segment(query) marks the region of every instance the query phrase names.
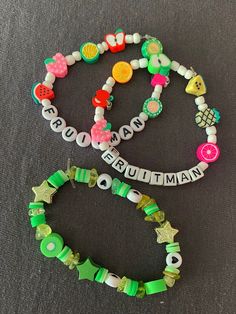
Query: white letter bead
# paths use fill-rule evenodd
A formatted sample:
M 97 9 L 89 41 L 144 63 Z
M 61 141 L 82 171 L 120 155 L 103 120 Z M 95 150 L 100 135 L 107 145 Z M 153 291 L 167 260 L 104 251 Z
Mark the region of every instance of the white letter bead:
M 176 61 L 172 61 L 171 66 L 171 70 L 176 71 L 177 71 L 180 66 L 180 64 Z
M 111 131 L 111 138 L 109 142 L 109 145 L 115 147 L 113 146 L 117 146 L 121 141 L 121 139 L 119 133 L 115 132 L 116 131 Z
M 76 61 L 74 57 L 72 56 L 74 55 L 68 55 L 65 57 L 67 65 L 70 66 L 76 63 L 74 62 Z
M 134 44 L 139 44 L 141 40 L 141 35 L 138 33 L 134 33 L 133 36 L 133 40 Z
M 128 162 L 124 159 L 122 157 L 118 157 L 114 162 L 112 165 L 113 168 L 117 170 L 117 171 L 121 173 L 124 172 L 124 171 L 128 165 Z
M 187 68 L 182 65 L 180 65 L 177 71 L 177 73 L 181 75 L 181 76 L 185 76 L 186 72 L 187 72 Z
M 133 70 L 139 69 L 139 65 L 140 67 L 139 62 L 136 58 L 135 60 L 131 60 L 130 64 Z
M 193 77 L 194 73 L 190 70 L 187 70 L 184 76 L 185 78 L 185 79 L 189 80 Z
M 148 65 L 148 59 L 146 58 L 143 58 L 139 59 L 139 64 L 140 68 L 146 68 Z
M 190 174 L 192 181 L 196 181 L 204 176 L 204 172 L 202 170 L 199 166 L 196 166 L 188 170 Z
M 139 203 L 142 197 L 142 196 L 141 192 L 138 191 L 134 189 L 130 189 L 130 190 L 127 195 L 127 200 L 128 198 L 131 202 L 135 203 Z
M 103 142 L 99 144 L 99 149 L 102 151 L 107 151 L 105 150 L 109 149 L 109 144 L 107 142 Z
M 107 51 L 109 48 L 106 42 L 102 42 L 102 46 L 103 45 L 105 51 Z
M 121 126 L 119 130 L 119 134 L 121 138 L 121 139 L 125 140 L 128 140 L 132 138 L 133 136 L 134 131 L 133 130 L 129 125 L 123 125 L 125 126 Z
M 151 178 L 151 171 L 148 171 L 150 170 L 140 168 L 139 171 L 138 175 L 138 179 L 136 180 L 143 182 L 149 183 L 149 182 Z
M 143 112 L 142 111 L 139 115 L 139 116 L 142 120 L 147 121 L 148 119 L 148 115 Z
M 120 278 L 120 277 L 115 274 L 112 273 L 108 273 L 108 274 L 105 281 L 106 284 L 111 287 L 116 288 L 118 287 L 121 279 Z
M 43 83 L 42 84 L 47 87 L 51 89 L 53 89 L 53 84 L 49 81 L 45 81 L 47 80 L 43 81 Z
M 104 90 L 108 92 L 109 93 L 113 92 L 112 91 L 112 87 L 106 84 L 104 84 L 102 88 L 102 90 Z
M 77 144 L 81 147 L 86 147 L 90 145 L 91 143 L 91 138 L 89 133 L 85 132 L 81 132 L 77 134 L 76 140 Z
M 160 94 L 161 92 L 162 94 L 163 87 L 160 85 L 156 85 L 154 89 L 154 92 L 156 92 Z
M 51 82 L 53 84 L 54 83 L 56 78 L 54 74 L 50 72 L 47 72 L 46 76 L 45 77 L 45 81 Z
M 201 105 L 205 103 L 205 98 L 202 96 L 195 98 L 195 103 L 197 106 Z
M 111 164 L 118 158 L 119 154 L 118 150 L 117 150 L 113 147 L 110 148 L 102 154 L 102 158 L 107 164 Z
M 176 268 L 179 268 L 182 264 L 182 258 L 180 254 L 176 252 L 174 253 L 169 253 L 166 258 L 166 263 L 168 266 L 172 266 Z
M 212 143 L 216 144 L 217 143 L 217 139 L 216 135 L 208 135 L 207 140 L 208 143 Z
M 125 42 L 128 44 L 132 44 L 133 42 L 133 36 L 129 34 L 125 35 Z
M 58 111 L 56 107 L 52 105 L 48 105 L 50 106 L 43 106 L 42 109 L 42 116 L 47 120 L 51 120 L 56 117 L 57 117 L 58 113 Z
M 103 190 L 106 190 L 110 188 L 112 184 L 112 179 L 110 175 L 103 173 L 105 174 L 102 174 L 98 177 L 97 182 L 96 181 L 98 187 Z
M 62 136 L 65 141 L 70 142 L 74 141 L 76 139 L 77 135 L 77 130 L 73 127 L 69 126 L 65 128 L 64 128 L 62 132 Z
M 201 168 L 202 171 L 205 171 L 209 166 L 206 162 L 200 161 L 202 162 L 199 162 L 197 166 Z
M 99 53 L 102 54 L 103 54 L 105 50 L 102 44 L 98 43 L 100 44 L 97 44 L 97 48 L 99 49 Z
M 163 185 L 164 183 L 164 174 L 161 172 L 152 172 L 151 175 L 151 179 L 150 184 L 153 185 Z
M 125 178 L 131 179 L 133 180 L 137 180 L 139 171 L 140 168 L 135 166 L 129 165 L 128 165 L 125 171 L 125 175 L 124 173 Z
M 104 114 L 104 108 L 100 107 L 96 107 L 95 112 L 95 114 L 97 114 L 101 116 L 105 115 Z
M 212 127 L 208 127 L 204 130 L 206 130 L 206 134 L 209 135 L 215 135 L 217 132 L 217 130 L 215 126 L 210 126 Z
M 66 123 L 64 119 L 60 117 L 56 117 L 52 119 L 50 123 L 50 126 L 53 131 L 58 133 L 64 131 L 62 130 L 66 127 Z
M 199 104 L 198 109 L 199 111 L 203 111 L 208 108 L 208 105 L 205 103 L 200 105 Z
M 79 51 L 74 51 L 72 54 L 72 55 L 76 61 L 80 61 L 81 59 L 81 55 Z
M 188 171 L 189 170 L 183 170 L 185 171 L 181 171 L 177 173 L 177 176 L 178 184 L 181 185 L 191 182 L 191 177 Z
M 145 124 L 144 120 L 143 120 L 139 117 L 135 117 L 130 121 L 130 125 L 132 129 L 136 132 L 140 132 L 141 131 L 145 128 Z
M 42 106 L 50 106 L 51 105 L 51 101 L 48 99 L 43 99 L 42 102 Z
M 164 186 L 176 186 L 177 184 L 177 178 L 175 173 L 164 173 Z
M 108 77 L 107 81 L 106 79 L 106 84 L 112 87 L 115 85 L 115 81 L 113 77 Z

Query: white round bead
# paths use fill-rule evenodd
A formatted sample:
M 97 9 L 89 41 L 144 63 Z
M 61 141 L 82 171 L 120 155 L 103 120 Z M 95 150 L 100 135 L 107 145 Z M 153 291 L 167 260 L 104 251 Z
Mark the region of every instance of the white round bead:
M 182 258 L 180 254 L 176 252 L 174 253 L 169 253 L 166 258 L 166 263 L 168 266 L 172 266 L 176 268 L 179 268 L 182 264 Z
M 111 187 L 112 183 L 112 177 L 109 175 L 104 173 L 104 174 L 99 175 L 98 179 L 97 180 L 97 185 L 100 189 L 105 190 L 109 189 Z
M 77 134 L 76 140 L 77 144 L 81 147 L 88 147 L 91 143 L 91 137 L 89 133 L 85 132 L 81 132 Z
M 109 76 L 111 77 L 108 77 L 107 81 L 106 79 L 106 84 L 112 87 L 114 86 L 116 81 L 115 81 L 113 77 Z
M 53 89 L 53 84 L 51 82 L 47 81 L 43 81 L 43 83 L 42 84 L 47 87 L 51 89 Z
M 119 284 L 121 279 L 120 278 L 120 277 L 115 274 L 111 273 L 108 273 L 107 277 L 106 278 L 105 283 L 109 286 L 115 288 L 117 288 Z
M 76 63 L 74 62 L 76 61 L 74 57 L 72 56 L 74 55 L 68 55 L 65 57 L 67 65 L 70 66 Z
M 119 130 L 119 134 L 121 138 L 121 139 L 126 140 L 128 140 L 132 138 L 133 136 L 134 131 L 133 130 L 129 125 L 124 125 L 122 126 L 121 126 Z
M 206 163 L 207 162 L 200 161 L 202 162 L 199 162 L 197 166 L 199 166 L 203 172 L 204 171 L 210 166 Z
M 159 93 L 155 91 L 151 94 L 151 97 L 155 98 L 160 99 L 161 93 Z
M 99 53 L 102 54 L 103 54 L 105 50 L 102 44 L 98 43 L 100 44 L 97 44 L 97 48 L 99 49 Z
M 187 79 L 188 80 L 192 78 L 194 74 L 191 70 L 187 70 L 184 76 L 186 80 Z
M 53 84 L 54 83 L 56 78 L 54 74 L 50 72 L 47 72 L 46 76 L 45 77 L 45 81 L 51 82 Z
M 133 35 L 128 34 L 126 35 L 125 36 L 125 42 L 128 44 L 132 44 L 134 42 L 133 37 Z
M 148 119 L 148 115 L 143 112 L 142 111 L 139 115 L 139 117 L 145 121 L 149 120 Z
M 101 116 L 105 115 L 104 114 L 104 108 L 100 107 L 96 107 L 95 112 L 95 114 L 97 114 Z
M 176 71 L 177 71 L 180 66 L 180 64 L 176 61 L 172 61 L 171 66 L 171 70 Z
M 92 147 L 96 149 L 99 149 L 99 145 L 98 142 L 94 141 L 90 142 L 92 143 Z
M 141 132 L 145 127 L 145 122 L 142 118 L 138 117 L 133 117 L 135 118 L 131 119 L 130 124 L 131 128 L 136 132 Z
M 52 105 L 48 105 L 50 106 L 43 106 L 42 109 L 42 116 L 47 120 L 51 120 L 56 117 L 57 117 L 58 113 L 58 111 L 56 107 Z
M 142 197 L 142 196 L 141 192 L 138 191 L 134 189 L 130 189 L 130 190 L 127 195 L 127 200 L 128 198 L 131 202 L 135 203 L 139 203 Z
M 208 135 L 207 140 L 208 143 L 212 143 L 216 144 L 217 142 L 217 136 L 215 135 Z
M 134 33 L 133 36 L 133 40 L 134 44 L 139 44 L 141 40 L 141 35 L 138 33 Z
M 130 64 L 133 70 L 139 69 L 139 61 L 136 59 L 132 60 L 131 60 Z
M 104 90 L 111 94 L 112 91 L 112 87 L 106 84 L 104 84 L 102 88 Z
M 104 118 L 103 115 L 99 114 L 95 114 L 94 119 L 95 123 L 96 122 L 103 119 Z
M 106 41 L 102 42 L 102 44 L 104 48 L 104 49 L 106 52 L 109 48 L 106 42 L 104 42 Z
M 185 76 L 186 72 L 187 72 L 187 68 L 182 65 L 180 65 L 177 71 L 177 73 L 181 75 L 181 76 Z
M 139 64 L 140 68 L 146 68 L 148 65 L 148 59 L 146 58 L 143 58 L 139 59 Z
M 160 94 L 161 92 L 162 94 L 163 87 L 160 85 L 156 85 L 154 89 L 154 91 Z
M 99 149 L 102 151 L 106 151 L 109 147 L 109 146 L 108 142 L 103 142 L 99 144 Z
M 195 98 L 195 104 L 198 106 L 205 103 L 205 98 L 202 96 Z
M 64 128 L 62 132 L 62 136 L 65 141 L 70 142 L 75 141 L 77 136 L 77 130 L 73 127 L 69 126 L 65 128 Z
M 208 108 L 208 105 L 205 103 L 200 105 L 199 104 L 198 109 L 199 111 L 203 111 Z
M 206 134 L 209 135 L 215 135 L 217 132 L 217 130 L 215 126 L 212 126 L 208 127 L 204 130 L 206 130 Z
M 118 145 L 120 145 L 118 144 L 122 141 L 121 140 L 119 133 L 115 132 L 116 131 L 111 131 L 111 140 L 109 141 L 109 145 L 114 147 Z
M 43 99 L 42 102 L 42 106 L 50 106 L 51 105 L 51 101 L 48 99 Z
M 58 133 L 64 131 L 62 130 L 66 127 L 66 123 L 64 119 L 60 117 L 56 117 L 52 119 L 50 123 L 50 126 L 53 131 Z
M 75 59 L 76 61 L 80 61 L 81 59 L 81 53 L 78 51 L 74 51 L 72 54 L 72 55 Z

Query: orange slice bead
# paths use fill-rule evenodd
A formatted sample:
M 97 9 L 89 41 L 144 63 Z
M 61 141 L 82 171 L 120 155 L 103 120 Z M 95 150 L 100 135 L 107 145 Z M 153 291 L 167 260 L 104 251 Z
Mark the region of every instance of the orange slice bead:
M 126 62 L 122 61 L 119 61 L 113 66 L 112 71 L 112 75 L 116 82 L 117 81 L 119 83 L 126 83 L 131 79 L 133 74 L 133 70 L 130 64 Z

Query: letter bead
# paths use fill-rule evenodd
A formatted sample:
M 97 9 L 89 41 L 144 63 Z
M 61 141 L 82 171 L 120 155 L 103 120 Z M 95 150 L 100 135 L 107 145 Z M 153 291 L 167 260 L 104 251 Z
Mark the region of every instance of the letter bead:
M 175 173 L 164 173 L 164 186 L 176 186 L 177 184 L 177 178 Z
M 163 185 L 164 183 L 164 174 L 161 172 L 152 172 L 151 175 L 151 179 L 150 184 L 153 185 Z
M 65 128 L 64 128 L 62 132 L 62 136 L 65 141 L 70 142 L 75 141 L 77 136 L 77 130 L 73 127 L 69 126 Z
M 123 125 L 125 126 L 120 127 L 119 132 L 119 136 L 120 134 L 121 139 L 126 140 L 128 140 L 132 138 L 134 133 L 133 129 L 128 125 Z
M 46 106 L 42 107 L 42 116 L 47 120 L 51 120 L 56 117 L 57 117 L 58 113 L 58 111 L 56 107 L 52 105 L 48 105 L 50 106 Z
M 77 134 L 76 140 L 77 144 L 81 147 L 88 147 L 91 143 L 91 138 L 89 134 L 90 133 L 85 132 L 81 132 Z
M 118 157 L 114 162 L 112 165 L 113 168 L 117 170 L 117 171 L 121 173 L 125 171 L 126 167 L 128 166 L 128 162 L 124 159 L 122 157 Z
M 140 132 L 145 128 L 145 124 L 144 120 L 143 120 L 139 117 L 135 117 L 130 121 L 130 125 L 132 129 L 136 132 Z
M 118 144 L 122 141 L 121 140 L 119 133 L 118 133 L 114 131 L 112 131 L 111 134 L 111 138 L 109 142 L 109 145 L 114 147 L 115 146 L 120 145 Z
M 151 177 L 151 171 L 150 171 L 146 169 L 141 169 L 143 168 L 139 169 L 138 180 L 139 181 L 148 183 L 150 181 Z
M 113 147 L 111 148 L 110 148 L 102 154 L 102 158 L 106 163 L 111 164 L 118 158 L 119 154 L 119 152 Z
M 191 177 L 188 171 L 189 170 L 183 170 L 185 171 L 181 171 L 177 173 L 177 176 L 178 184 L 181 185 L 191 182 Z
M 196 166 L 188 170 L 190 174 L 192 181 L 195 181 L 203 177 L 204 176 L 204 172 L 202 170 L 199 166 Z
M 129 179 L 136 180 L 137 180 L 139 172 L 139 169 L 141 169 L 135 166 L 129 165 L 128 165 L 125 171 L 125 172 L 124 176 Z
M 60 117 L 56 117 L 52 119 L 50 123 L 50 126 L 53 131 L 58 133 L 62 132 L 65 127 L 66 127 L 66 123 L 64 119 Z

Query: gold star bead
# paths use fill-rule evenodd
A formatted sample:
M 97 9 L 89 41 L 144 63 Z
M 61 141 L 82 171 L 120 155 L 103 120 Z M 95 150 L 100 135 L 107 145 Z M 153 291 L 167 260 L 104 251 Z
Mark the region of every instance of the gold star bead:
M 163 243 L 165 242 L 170 243 L 174 242 L 174 237 L 179 231 L 179 230 L 172 228 L 170 223 L 171 222 L 167 221 L 160 226 L 162 227 L 155 228 L 155 230 L 157 234 L 157 242 L 159 243 Z
M 35 194 L 35 197 L 34 202 L 44 201 L 45 202 L 49 204 L 52 203 L 52 196 L 56 193 L 56 189 L 49 186 L 47 180 L 43 181 L 41 185 L 36 187 L 33 187 L 32 190 Z

